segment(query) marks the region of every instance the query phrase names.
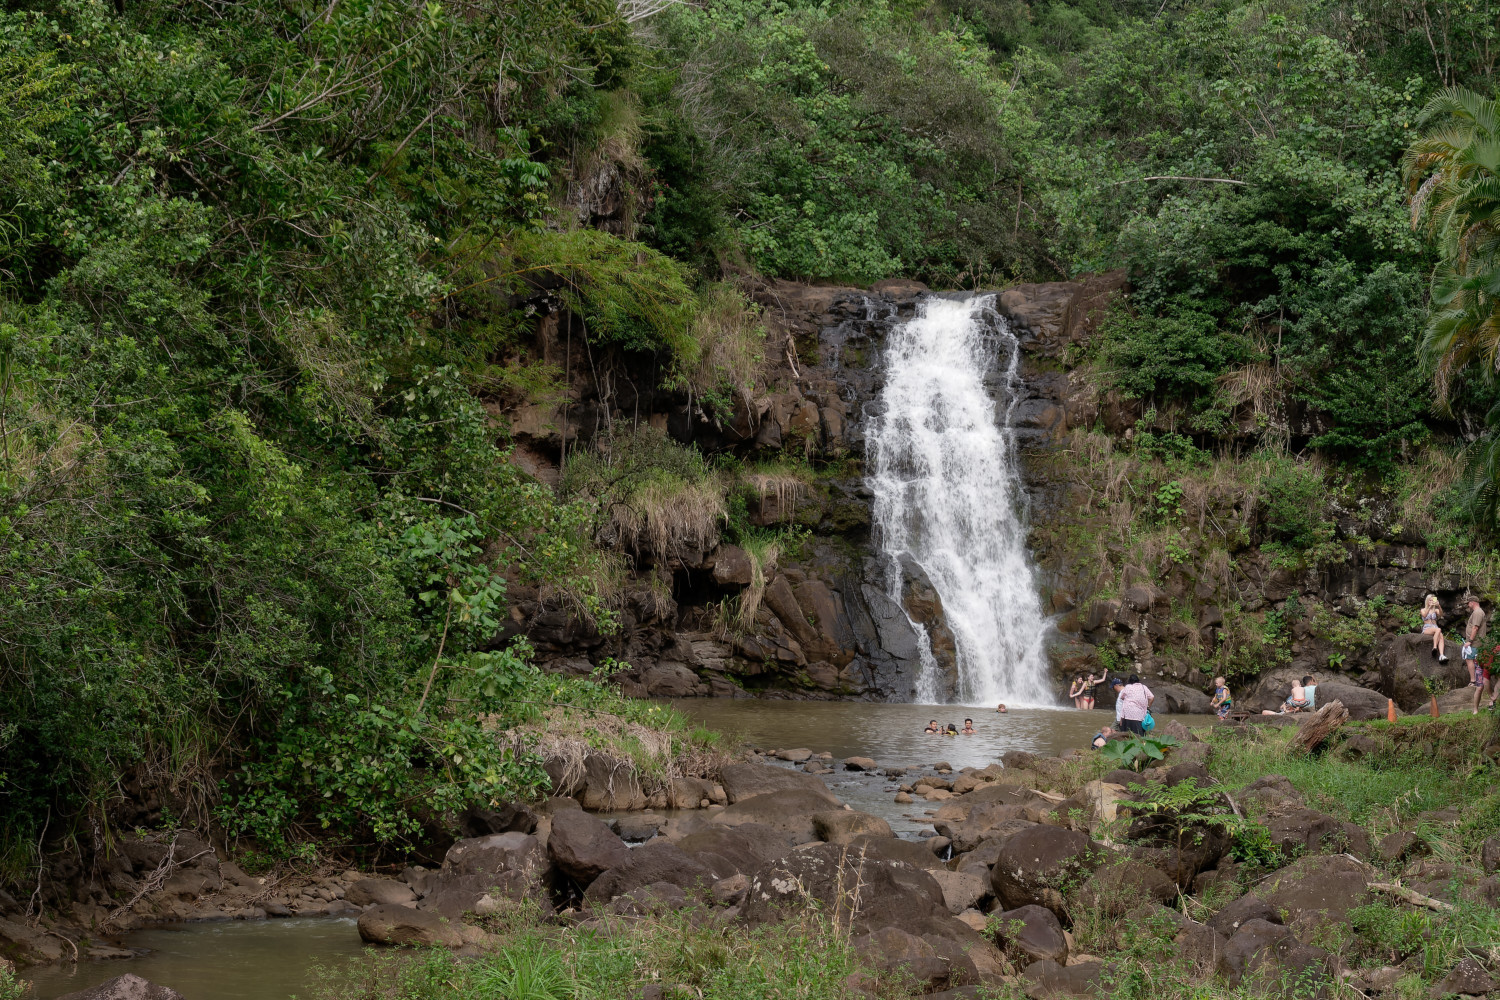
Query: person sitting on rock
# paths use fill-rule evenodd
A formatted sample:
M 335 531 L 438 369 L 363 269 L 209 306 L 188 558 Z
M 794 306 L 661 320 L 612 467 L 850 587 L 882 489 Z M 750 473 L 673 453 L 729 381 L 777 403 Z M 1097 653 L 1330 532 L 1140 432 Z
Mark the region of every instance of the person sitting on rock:
M 977 733 L 973 725 L 973 720 L 967 717 L 964 721 L 964 727 L 961 734 L 970 735 Z
M 1445 638 L 1439 620 L 1442 610 L 1436 595 L 1428 594 L 1421 613 L 1422 627 L 1422 634 L 1432 636 L 1432 656 L 1442 663 L 1448 662 L 1448 658 L 1445 653 Z
M 1300 682 L 1294 682 L 1289 695 L 1281 707 L 1280 711 L 1263 710 L 1262 715 L 1272 715 L 1302 712 L 1310 708 L 1313 702 L 1309 694 L 1309 687 L 1314 679 L 1310 674 L 1302 678 Z
M 1218 718 L 1222 720 L 1227 718 L 1233 705 L 1233 699 L 1224 677 L 1220 676 L 1214 678 L 1215 692 L 1210 704 L 1211 708 L 1215 710 Z
M 1106 726 L 1101 728 L 1092 739 L 1091 744 L 1092 748 L 1096 750 L 1101 749 L 1114 737 L 1115 733 L 1111 728 Z
M 939 734 L 943 731 L 935 719 L 929 721 L 924 733 L 931 734 Z

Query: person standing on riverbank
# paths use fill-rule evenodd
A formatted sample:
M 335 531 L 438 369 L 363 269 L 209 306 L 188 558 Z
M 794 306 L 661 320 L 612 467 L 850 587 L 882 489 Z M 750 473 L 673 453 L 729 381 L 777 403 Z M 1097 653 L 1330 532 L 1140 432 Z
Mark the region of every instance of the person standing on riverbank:
M 1478 714 L 1481 699 L 1493 683 L 1488 671 L 1478 663 L 1478 648 L 1480 640 L 1487 635 L 1488 621 L 1477 596 L 1470 594 L 1466 602 L 1469 609 L 1469 616 L 1465 627 L 1463 653 L 1464 662 L 1471 675 L 1471 684 L 1474 688 L 1472 714 Z M 1491 690 L 1489 706 L 1494 705 L 1494 694 Z
M 1154 700 L 1154 695 L 1147 686 L 1142 683 L 1138 675 L 1132 673 L 1127 682 L 1119 691 L 1117 697 L 1117 716 L 1124 731 L 1140 736 L 1145 736 L 1144 721 Z

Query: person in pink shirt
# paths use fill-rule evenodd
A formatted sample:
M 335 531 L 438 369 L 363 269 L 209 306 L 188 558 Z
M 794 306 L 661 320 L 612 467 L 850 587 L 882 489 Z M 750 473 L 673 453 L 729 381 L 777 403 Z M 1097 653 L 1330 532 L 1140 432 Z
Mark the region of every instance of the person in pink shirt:
M 1137 735 L 1144 736 L 1145 732 L 1143 722 L 1154 699 L 1154 694 L 1140 680 L 1138 675 L 1132 674 L 1117 696 L 1117 716 L 1124 731 Z

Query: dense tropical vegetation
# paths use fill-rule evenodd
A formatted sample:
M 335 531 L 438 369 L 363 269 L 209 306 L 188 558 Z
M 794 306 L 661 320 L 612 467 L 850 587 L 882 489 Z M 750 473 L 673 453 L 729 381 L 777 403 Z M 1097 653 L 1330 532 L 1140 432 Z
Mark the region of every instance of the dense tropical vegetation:
M 553 492 L 510 465 L 484 399 L 555 394 L 560 371 L 526 354 L 538 296 L 555 295 L 586 321 L 590 346 L 652 358 L 664 384 L 708 397 L 755 377 L 757 325 L 731 279 L 747 273 L 860 283 L 900 274 L 943 286 L 980 287 L 1128 266 L 1134 293 L 1083 362 L 1105 386 L 1168 412 L 1189 451 L 1268 445 L 1327 456 L 1349 475 L 1383 483 L 1430 443 L 1458 448 L 1481 432 L 1497 396 L 1468 360 L 1494 361 L 1494 102 L 1442 88 L 1493 94 L 1500 35 L 1488 4 L 1443 0 L 1136 2 L 973 0 L 862 3 L 731 0 L 655 5 L 579 0 L 240 2 L 38 0 L 0 13 L 0 835 L 17 872 L 44 830 L 82 830 L 128 776 L 186 774 L 229 827 L 275 841 L 326 826 L 353 843 L 401 841 L 435 810 L 530 789 L 541 772 L 486 733 L 554 698 L 608 698 L 582 681 L 564 694 L 529 666 L 525 646 L 495 642 L 509 584 L 542 582 L 607 629 L 615 612 L 588 489 Z M 617 179 L 624 207 L 600 214 L 577 191 L 605 172 Z M 1425 201 L 1437 240 L 1413 225 L 1406 179 Z M 1229 417 L 1252 396 L 1261 422 L 1248 437 Z M 1479 488 L 1468 511 L 1493 525 L 1493 493 Z M 1466 123 L 1412 148 L 1415 136 L 1452 116 Z M 1439 263 L 1434 324 L 1424 338 L 1429 277 Z

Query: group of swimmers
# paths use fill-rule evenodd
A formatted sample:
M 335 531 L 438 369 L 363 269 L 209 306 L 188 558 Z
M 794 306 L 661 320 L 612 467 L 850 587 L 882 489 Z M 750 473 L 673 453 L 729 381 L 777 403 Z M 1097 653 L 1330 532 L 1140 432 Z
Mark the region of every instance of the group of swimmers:
M 923 733 L 949 736 L 977 734 L 977 730 L 973 727 L 973 720 L 966 717 L 962 731 L 950 723 L 941 727 L 935 719 L 930 721 Z

